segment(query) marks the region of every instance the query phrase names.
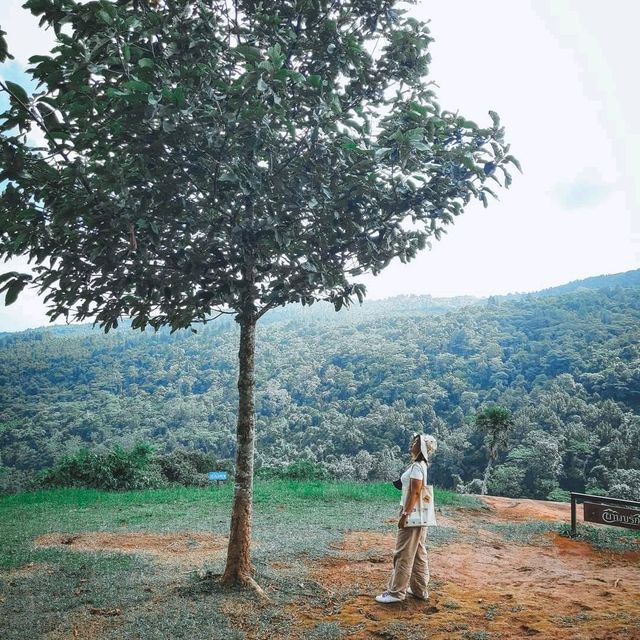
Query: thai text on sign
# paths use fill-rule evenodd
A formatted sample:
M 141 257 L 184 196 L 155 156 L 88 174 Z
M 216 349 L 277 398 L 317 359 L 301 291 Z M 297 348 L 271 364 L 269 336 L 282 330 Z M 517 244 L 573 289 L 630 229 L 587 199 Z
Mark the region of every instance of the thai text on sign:
M 584 502 L 584 520 L 586 521 L 640 530 L 640 512 L 639 510 L 603 504 Z

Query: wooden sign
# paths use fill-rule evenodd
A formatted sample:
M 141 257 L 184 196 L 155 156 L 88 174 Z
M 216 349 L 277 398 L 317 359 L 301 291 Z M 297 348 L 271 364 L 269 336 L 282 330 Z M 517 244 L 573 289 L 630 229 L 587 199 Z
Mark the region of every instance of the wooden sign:
M 638 530 L 640 530 L 640 510 L 632 509 L 605 504 L 592 503 L 584 501 L 584 521 L 586 521 Z

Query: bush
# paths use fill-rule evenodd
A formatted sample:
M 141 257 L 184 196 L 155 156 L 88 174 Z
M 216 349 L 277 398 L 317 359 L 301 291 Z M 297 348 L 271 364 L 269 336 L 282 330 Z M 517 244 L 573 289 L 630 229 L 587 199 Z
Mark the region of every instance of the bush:
M 608 496 L 608 491 L 605 489 L 601 487 L 593 487 L 587 489 L 585 493 L 596 496 Z
M 10 494 L 36 490 L 40 487 L 40 483 L 33 473 L 26 471 L 9 467 L 0 466 L 0 495 Z
M 228 461 L 220 462 L 215 455 L 197 450 L 177 449 L 169 453 L 157 456 L 154 461 L 159 467 L 162 474 L 168 482 L 188 486 L 206 486 L 210 484 L 207 473 L 214 470 L 225 470 L 232 476 L 232 466 Z
M 135 490 L 165 486 L 167 482 L 160 472 L 160 468 L 152 459 L 153 450 L 150 444 L 137 443 L 130 451 L 117 446 L 113 450 L 103 453 L 97 453 L 82 449 L 72 456 L 66 456 L 59 461 L 57 465 L 43 474 L 41 481 L 44 487 L 81 487 L 105 490 Z
M 407 466 L 403 459 L 396 457 L 396 451 L 384 447 L 383 450 L 373 455 L 374 460 L 372 469 L 369 477 L 373 480 L 380 481 L 393 481 L 398 479 Z
M 571 502 L 570 492 L 559 488 L 557 488 L 548 493 L 547 500 L 551 501 L 562 502 Z
M 329 475 L 323 467 L 311 460 L 305 459 L 281 466 L 262 466 L 255 474 L 262 479 L 283 479 L 303 481 L 308 480 L 324 480 L 328 479 Z
M 630 500 L 640 500 L 640 470 L 632 469 L 617 469 L 609 472 L 609 495 L 612 497 Z
M 324 467 L 331 478 L 341 480 L 354 480 L 356 476 L 355 466 L 353 459 L 341 454 L 340 458 L 332 457 L 328 458 L 324 463 Z
M 521 497 L 524 493 L 523 484 L 526 473 L 524 469 L 511 465 L 502 465 L 493 468 L 490 475 L 488 483 L 488 492 L 492 495 L 496 495 L 510 497 Z
M 465 493 L 474 494 L 478 494 L 478 495 L 482 493 L 483 485 L 483 480 L 475 478 L 471 480 L 465 487 Z

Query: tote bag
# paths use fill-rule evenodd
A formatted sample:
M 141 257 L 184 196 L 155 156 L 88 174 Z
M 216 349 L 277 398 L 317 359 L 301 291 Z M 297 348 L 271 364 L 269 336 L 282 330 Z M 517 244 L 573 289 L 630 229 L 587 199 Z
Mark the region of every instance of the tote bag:
M 423 472 L 423 489 L 419 499 L 411 512 L 407 516 L 405 523 L 405 527 L 437 526 L 435 514 L 434 494 L 433 485 L 426 485 L 426 479 Z

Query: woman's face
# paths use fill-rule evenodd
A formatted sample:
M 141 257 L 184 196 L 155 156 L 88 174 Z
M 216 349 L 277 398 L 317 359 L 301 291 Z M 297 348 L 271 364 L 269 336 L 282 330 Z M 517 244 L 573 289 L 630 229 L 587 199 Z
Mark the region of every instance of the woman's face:
M 419 438 L 415 438 L 417 439 L 412 440 L 410 446 L 410 453 L 413 458 L 415 458 L 419 455 L 420 451 L 420 442 Z

